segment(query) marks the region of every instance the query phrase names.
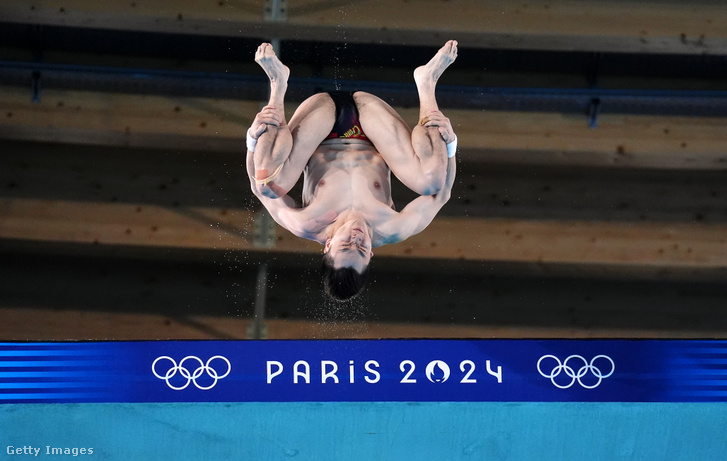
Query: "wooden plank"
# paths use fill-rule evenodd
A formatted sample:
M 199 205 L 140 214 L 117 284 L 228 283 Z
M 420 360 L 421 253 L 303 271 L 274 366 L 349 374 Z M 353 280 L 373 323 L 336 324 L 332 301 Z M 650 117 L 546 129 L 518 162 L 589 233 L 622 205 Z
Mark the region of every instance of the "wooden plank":
M 672 117 L 603 114 L 596 129 L 588 128 L 586 117 L 548 113 L 494 112 L 484 110 L 446 110 L 459 136 L 460 156 L 468 160 L 516 164 L 537 164 L 671 169 L 675 168 L 727 170 L 727 132 L 722 118 Z M 32 104 L 29 93 L 13 87 L 0 87 L 0 138 L 114 146 L 151 147 L 178 150 L 196 150 L 239 152 L 244 143 L 244 133 L 260 106 L 259 102 L 217 99 L 187 98 L 73 91 L 46 90 L 40 103 Z M 396 108 L 409 124 L 415 124 L 418 116 L 416 109 Z M 289 103 L 289 113 L 296 107 Z
M 487 160 L 507 163 L 650 168 L 722 169 L 727 165 L 727 154 L 724 149 L 727 138 L 727 130 L 724 130 L 725 120 L 720 118 L 670 117 L 604 114 L 600 116 L 598 128 L 589 128 L 580 116 L 559 114 L 497 112 L 465 113 L 454 111 L 447 115 L 455 121 L 457 131 L 462 133 L 463 153 L 470 149 L 485 156 Z
M 489 261 L 509 261 L 526 262 L 544 266 L 551 264 L 582 264 L 590 271 L 607 273 L 612 270 L 628 272 L 642 272 L 653 275 L 668 275 L 669 271 L 710 270 L 727 276 L 727 238 L 724 233 L 727 226 L 720 224 L 646 223 L 562 221 L 553 222 L 538 220 L 441 218 L 434 221 L 428 231 L 407 241 L 398 248 L 392 247 L 393 254 L 415 256 L 426 253 L 428 257 L 443 257 Z
M 382 2 L 371 0 L 328 4 L 314 0 L 288 0 L 287 20 L 282 22 L 263 21 L 263 1 L 230 0 L 210 2 L 156 0 L 152 2 L 73 0 L 48 0 L 41 2 L 26 0 L 8 0 L 0 3 L 0 17 L 10 22 L 143 31 L 230 36 L 265 37 L 298 40 L 436 45 L 448 38 L 457 38 L 463 47 L 662 53 L 727 54 L 727 5 L 707 0 L 685 4 L 681 2 L 613 1 L 536 0 L 525 3 L 502 2 L 495 0 L 462 0 L 444 4 L 438 0 L 425 0 L 412 4 L 408 2 Z
M 410 258 L 458 259 L 494 263 L 512 262 L 531 265 L 533 272 L 557 273 L 559 266 L 596 276 L 624 275 L 651 278 L 687 277 L 708 280 L 727 280 L 727 223 L 667 223 L 645 222 L 554 221 L 519 219 L 438 217 L 424 232 L 400 244 L 380 247 L 376 255 Z M 37 241 L 117 245 L 243 250 L 257 250 L 252 243 L 253 222 L 250 211 L 199 207 L 172 209 L 151 205 L 115 204 L 71 201 L 3 198 L 0 202 L 0 238 Z M 320 245 L 299 239 L 282 229 L 278 229 L 274 252 L 321 253 Z
M 2 238 L 38 241 L 84 243 L 96 245 L 121 245 L 242 250 L 254 250 L 253 239 L 253 213 L 247 210 L 182 207 L 173 208 L 147 204 L 114 204 L 57 200 L 13 199 L 0 199 L 0 232 Z M 277 251 L 310 251 L 317 246 L 314 242 L 303 244 L 291 235 L 279 237 L 276 246 Z
M 8 139 L 21 139 L 54 142 L 137 147 L 162 147 L 176 149 L 232 150 L 244 145 L 244 133 L 261 106 L 259 102 L 228 100 L 217 100 L 71 91 L 45 90 L 39 103 L 33 103 L 29 94 L 18 88 L 2 87 L 2 118 L 0 125 L 0 137 Z

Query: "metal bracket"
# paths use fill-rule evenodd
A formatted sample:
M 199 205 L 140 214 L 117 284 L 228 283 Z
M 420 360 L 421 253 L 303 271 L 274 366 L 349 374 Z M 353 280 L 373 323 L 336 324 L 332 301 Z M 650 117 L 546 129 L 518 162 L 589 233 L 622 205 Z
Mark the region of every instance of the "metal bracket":
M 596 53 L 592 54 L 588 71 L 586 78 L 590 89 L 594 90 L 598 89 L 601 63 L 603 58 L 603 53 Z M 592 97 L 588 105 L 589 115 L 588 124 L 589 128 L 597 128 L 598 124 L 598 116 L 600 112 L 601 101 L 599 97 Z
M 265 21 L 274 22 L 285 22 L 288 18 L 288 7 L 287 0 L 265 0 L 264 4 L 263 17 Z M 281 39 L 272 37 L 270 41 L 278 57 L 281 57 L 280 40 Z
M 37 70 L 32 72 L 32 103 L 39 103 L 41 99 L 41 92 L 42 88 L 41 81 L 41 72 Z
M 286 21 L 288 17 L 288 5 L 287 0 L 265 0 L 264 3 L 263 18 L 267 21 L 272 21 L 279 22 Z
M 600 105 L 601 103 L 600 98 L 595 97 L 591 99 L 589 106 L 589 128 L 597 128 L 598 124 L 598 117 L 600 110 Z

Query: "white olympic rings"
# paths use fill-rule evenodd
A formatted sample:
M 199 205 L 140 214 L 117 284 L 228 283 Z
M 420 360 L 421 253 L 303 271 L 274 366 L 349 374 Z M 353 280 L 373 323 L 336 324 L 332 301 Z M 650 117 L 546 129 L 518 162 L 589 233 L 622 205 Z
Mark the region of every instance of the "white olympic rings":
M 572 355 L 568 357 L 561 363 L 560 359 L 552 355 L 545 355 L 537 361 L 537 368 L 540 374 L 544 377 L 550 379 L 553 385 L 561 389 L 565 389 L 569 388 L 577 381 L 583 387 L 587 389 L 592 389 L 600 385 L 603 379 L 610 377 L 615 372 L 615 365 L 613 360 L 609 357 L 605 355 L 597 355 L 589 362 L 583 357 L 579 355 Z M 552 359 L 556 361 L 557 365 L 552 369 L 550 373 L 544 373 L 541 368 L 541 362 L 545 359 Z M 611 370 L 605 374 L 593 363 L 599 359 L 604 359 L 610 362 Z M 581 380 L 589 371 L 598 379 L 594 384 L 586 384 Z M 562 372 L 572 380 L 567 384 L 558 384 L 555 379 Z M 574 367 L 569 366 L 568 362 L 575 359 L 582 361 L 583 365 L 576 372 Z
M 165 380 L 167 385 L 174 390 L 183 390 L 192 382 L 199 390 L 208 390 L 212 388 L 217 384 L 218 380 L 225 378 L 231 372 L 231 365 L 228 359 L 222 356 L 218 355 L 212 357 L 205 363 L 200 358 L 190 355 L 185 357 L 177 364 L 175 360 L 168 356 L 161 356 L 154 360 L 152 364 L 152 371 L 155 376 L 160 379 Z M 209 364 L 217 359 L 224 361 L 227 366 L 227 371 L 221 375 Z M 157 372 L 156 365 L 161 360 L 167 360 L 171 362 L 171 366 L 162 376 Z M 178 386 L 173 385 L 169 380 L 178 373 L 188 381 L 185 384 Z M 201 386 L 196 380 L 201 377 L 204 372 L 212 378 L 212 384 L 205 386 Z M 192 372 L 183 365 L 187 360 L 194 360 L 200 365 Z

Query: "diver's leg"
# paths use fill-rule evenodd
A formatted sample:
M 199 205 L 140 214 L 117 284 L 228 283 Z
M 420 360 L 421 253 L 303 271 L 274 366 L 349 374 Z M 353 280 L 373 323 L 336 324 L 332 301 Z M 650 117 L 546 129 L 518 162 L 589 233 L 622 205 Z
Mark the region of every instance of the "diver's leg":
M 414 73 L 414 77 L 418 92 L 420 103 L 420 120 L 429 115 L 430 112 L 439 111 L 435 95 L 436 83 L 446 68 L 453 63 L 457 56 L 457 42 L 451 39 L 442 47 L 428 63 L 415 69 Z
M 293 148 L 289 158 L 289 164 L 285 167 L 290 169 L 292 182 L 291 188 L 297 181 L 311 156 L 331 132 L 335 121 L 335 104 L 328 93 L 319 93 L 310 97 L 301 103 L 291 118 L 289 124 L 293 139 Z
M 297 182 L 310 157 L 318 146 L 330 132 L 335 121 L 335 105 L 328 94 L 317 94 L 303 102 L 296 110 L 289 123 L 285 121 L 284 100 L 290 70 L 279 60 L 270 44 L 262 43 L 256 54 L 256 60 L 269 77 L 271 88 L 270 99 L 267 105 L 256 118 L 251 129 L 253 137 L 257 136 L 257 144 L 254 154 L 255 179 L 260 192 L 270 197 L 279 197 L 286 194 Z
M 268 76 L 270 83 L 270 97 L 268 103 L 256 117 L 250 129 L 250 134 L 257 142 L 254 152 L 255 180 L 261 180 L 270 177 L 287 158 L 292 148 L 292 137 L 285 118 L 284 107 L 284 97 L 287 90 L 287 83 L 290 71 L 277 57 L 271 44 L 263 43 L 257 49 L 255 59 Z
M 457 41 L 448 41 L 427 64 L 416 69 L 414 75 L 420 100 L 420 122 L 411 130 L 397 113 L 388 105 L 375 96 L 360 91 L 354 95 L 358 106 L 363 130 L 376 147 L 395 175 L 409 188 L 422 195 L 432 195 L 440 190 L 446 177 L 447 157 L 446 142 L 450 142 L 454 137 L 450 122 L 439 111 L 435 96 L 436 82 L 448 66 L 457 58 Z
M 426 65 L 418 67 L 414 72 L 414 76 L 420 101 L 419 122 L 412 130 L 412 143 L 414 150 L 420 158 L 427 186 L 435 191 L 439 191 L 444 184 L 447 170 L 447 144 L 456 138 L 450 122 L 439 110 L 435 95 L 436 83 L 444 71 L 457 58 L 457 42 L 452 40 L 444 45 Z

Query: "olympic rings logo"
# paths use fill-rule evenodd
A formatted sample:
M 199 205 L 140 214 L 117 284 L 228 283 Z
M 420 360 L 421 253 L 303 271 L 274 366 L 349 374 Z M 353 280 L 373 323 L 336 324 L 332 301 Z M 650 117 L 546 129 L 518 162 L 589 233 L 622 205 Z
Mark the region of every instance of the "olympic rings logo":
M 200 390 L 208 390 L 214 387 L 219 380 L 228 376 L 231 370 L 231 365 L 228 359 L 219 355 L 213 356 L 204 362 L 199 357 L 189 355 L 185 357 L 177 364 L 175 360 L 168 356 L 161 356 L 154 360 L 151 367 L 154 375 L 158 378 L 164 380 L 171 389 L 178 391 L 187 388 L 191 382 Z M 171 365 L 165 373 L 161 374 L 156 371 L 157 363 L 163 360 L 169 361 Z M 210 365 L 214 360 L 223 361 L 226 366 L 226 370 L 223 374 L 219 374 L 217 370 Z M 211 384 L 204 386 L 197 382 L 197 379 L 206 373 L 212 379 Z M 181 383 L 186 378 L 186 383 L 179 385 L 172 384 L 171 380 L 178 372 L 181 377 Z M 193 361 L 199 365 L 191 372 L 184 364 L 188 361 Z
M 612 359 L 605 355 L 597 355 L 589 362 L 583 357 L 579 355 L 572 355 L 568 357 L 561 363 L 560 359 L 552 355 L 545 355 L 538 360 L 537 365 L 538 372 L 544 377 L 550 379 L 553 385 L 561 389 L 566 389 L 571 387 L 577 381 L 584 389 L 593 389 L 600 385 L 603 379 L 610 377 L 615 372 L 615 365 Z M 550 359 L 555 360 L 556 364 L 549 373 L 545 373 L 541 368 L 541 363 L 546 359 Z M 605 365 L 604 360 L 611 364 L 608 373 L 605 373 L 593 363 L 600 359 L 601 363 L 601 367 Z M 598 379 L 593 384 L 585 383 L 581 379 L 590 372 Z M 560 384 L 555 380 L 562 372 L 571 380 L 566 384 Z M 581 367 L 568 365 L 574 361 Z

